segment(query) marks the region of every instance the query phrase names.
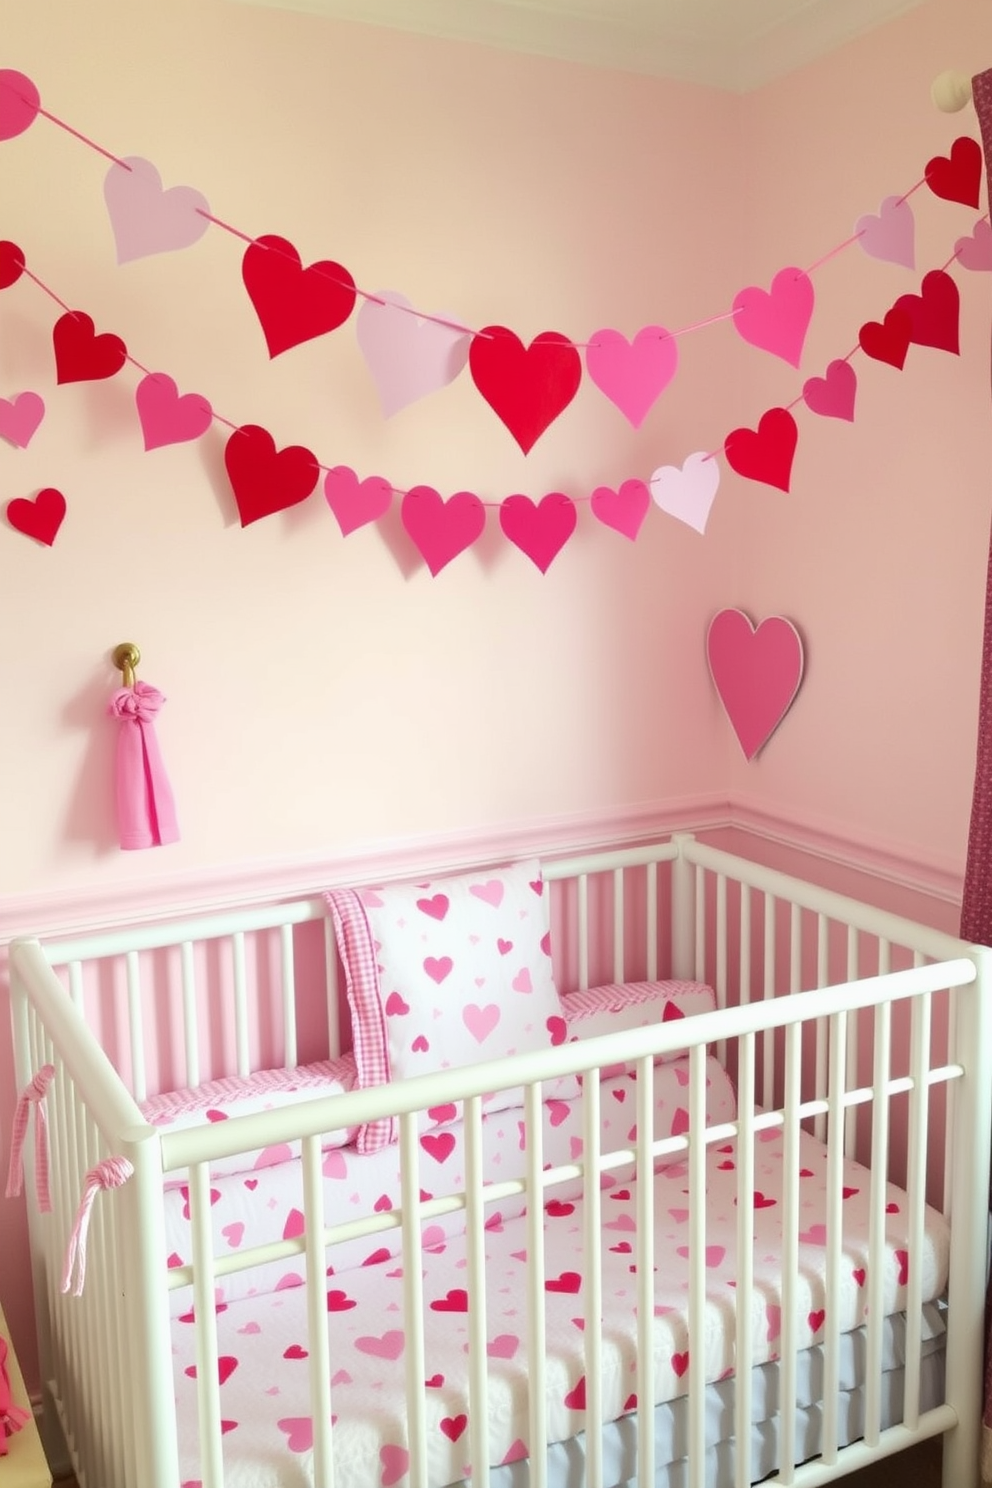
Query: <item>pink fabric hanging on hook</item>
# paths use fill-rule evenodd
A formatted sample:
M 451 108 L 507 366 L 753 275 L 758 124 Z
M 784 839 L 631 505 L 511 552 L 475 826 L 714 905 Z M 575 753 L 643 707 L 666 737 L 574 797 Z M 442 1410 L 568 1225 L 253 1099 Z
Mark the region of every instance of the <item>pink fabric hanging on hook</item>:
M 136 680 L 133 686 L 120 688 L 111 699 L 110 711 L 121 723 L 117 752 L 116 791 L 120 847 L 126 850 L 147 848 L 179 841 L 179 834 L 172 791 L 166 774 L 154 728 L 155 717 L 166 700 L 163 694 L 151 684 Z

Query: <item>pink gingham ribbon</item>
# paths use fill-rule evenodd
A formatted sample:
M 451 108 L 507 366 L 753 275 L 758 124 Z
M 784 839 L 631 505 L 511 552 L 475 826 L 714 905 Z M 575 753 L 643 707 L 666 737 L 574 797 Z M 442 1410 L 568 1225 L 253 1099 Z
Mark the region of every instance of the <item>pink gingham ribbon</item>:
M 66 1293 L 70 1290 L 74 1267 L 76 1271 L 76 1283 L 72 1289 L 75 1296 L 81 1295 L 85 1277 L 86 1242 L 91 1211 L 97 1192 L 121 1187 L 133 1174 L 133 1166 L 128 1159 L 118 1156 L 103 1160 L 86 1174 L 83 1191 L 72 1232 L 69 1238 L 61 1286 L 61 1292 Z
M 35 1105 L 35 1173 L 38 1204 L 41 1212 L 50 1212 L 49 1167 L 46 1115 L 43 1102 L 55 1073 L 53 1064 L 45 1064 L 19 1096 L 15 1111 L 8 1174 L 5 1192 L 5 1197 L 16 1197 L 21 1193 L 23 1182 L 22 1152 L 27 1130 L 30 1107 Z

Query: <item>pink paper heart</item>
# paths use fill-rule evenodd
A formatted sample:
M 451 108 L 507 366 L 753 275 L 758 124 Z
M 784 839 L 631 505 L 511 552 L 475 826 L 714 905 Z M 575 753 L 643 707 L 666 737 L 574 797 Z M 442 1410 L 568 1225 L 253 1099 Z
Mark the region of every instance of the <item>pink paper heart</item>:
M 11 69 L 2 69 L 0 73 L 0 140 L 11 139 L 24 132 L 34 121 L 40 109 L 40 97 L 37 89 L 31 80 L 22 73 Z
M 354 471 L 346 466 L 337 466 L 327 472 L 324 483 L 325 498 L 344 536 L 384 515 L 390 508 L 393 492 L 388 482 L 381 477 L 371 476 L 360 481 Z
M 658 507 L 701 534 L 705 533 L 708 518 L 720 481 L 719 463 L 713 456 L 704 452 L 695 452 L 686 458 L 681 468 L 670 466 L 662 466 L 651 476 L 650 487 L 652 498 Z
M 653 404 L 674 377 L 678 363 L 678 347 L 675 338 L 664 328 L 652 325 L 642 328 L 631 343 L 617 330 L 607 329 L 594 332 L 586 349 L 586 365 L 590 378 L 619 409 L 634 427 L 638 428 Z
M 175 381 L 167 374 L 159 372 L 146 375 L 136 386 L 135 399 L 146 451 L 175 443 L 185 442 L 199 438 L 209 429 L 213 416 L 211 405 L 205 397 L 195 393 L 179 394 Z
M 978 220 L 970 236 L 959 239 L 955 244 L 956 257 L 964 268 L 974 271 L 992 271 L 992 227 L 987 221 Z
M 651 497 L 647 485 L 640 479 L 625 480 L 616 492 L 608 486 L 599 487 L 593 492 L 590 505 L 593 514 L 599 521 L 617 531 L 631 540 L 635 540 L 650 506 Z
M 501 1013 L 497 1004 L 488 1004 L 484 1006 L 468 1004 L 462 1008 L 462 1018 L 468 1030 L 478 1043 L 483 1043 L 500 1021 Z
M 810 410 L 819 415 L 853 421 L 857 386 L 856 374 L 849 361 L 838 359 L 830 362 L 823 378 L 813 377 L 804 382 L 803 397 Z
M 0 399 L 0 437 L 19 448 L 26 448 L 44 418 L 45 408 L 44 402 L 38 394 L 28 391 L 15 395 L 12 400 Z
M 915 267 L 915 220 L 911 206 L 905 198 L 890 195 L 882 201 L 878 215 L 867 214 L 859 218 L 854 229 L 863 251 L 877 259 L 902 265 L 911 269 Z
M 734 324 L 739 335 L 750 344 L 777 356 L 798 368 L 807 331 L 813 312 L 815 297 L 812 281 L 804 271 L 794 267 L 787 267 L 775 275 L 769 292 L 753 285 L 741 290 L 733 300 Z
M 802 640 L 791 622 L 781 617 L 769 617 L 756 628 L 742 611 L 727 608 L 713 617 L 707 635 L 707 654 L 713 682 L 747 760 L 752 761 L 777 728 L 794 701 L 802 680 L 804 660 Z
M 477 496 L 468 492 L 458 492 L 445 502 L 436 490 L 428 486 L 415 486 L 407 492 L 401 504 L 401 521 L 434 577 L 451 561 L 480 537 L 485 525 L 485 509 Z
M 203 195 L 191 187 L 179 186 L 164 190 L 158 170 L 150 161 L 134 156 L 112 165 L 105 179 L 104 193 L 116 245 L 118 264 L 157 253 L 183 249 L 195 243 L 207 231 L 209 206 Z
M 517 546 L 544 574 L 574 530 L 578 519 L 574 503 L 565 494 L 554 492 L 546 495 L 536 504 L 526 495 L 512 495 L 501 502 L 499 518 L 504 535 Z
M 428 318 L 419 317 L 403 294 L 387 290 L 365 300 L 356 317 L 356 338 L 374 380 L 384 416 L 388 418 L 409 404 L 454 381 L 467 364 L 472 333 L 441 322 L 454 320 L 446 315 Z

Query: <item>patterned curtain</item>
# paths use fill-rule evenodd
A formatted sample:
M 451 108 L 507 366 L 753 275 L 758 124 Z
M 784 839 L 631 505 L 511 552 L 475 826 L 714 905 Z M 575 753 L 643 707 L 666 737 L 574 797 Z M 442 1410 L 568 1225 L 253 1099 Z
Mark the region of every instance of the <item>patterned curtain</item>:
M 992 545 L 990 541 L 980 688 L 978 737 L 975 780 L 962 906 L 961 933 L 966 940 L 992 946 Z M 992 1488 L 992 1297 L 991 1293 L 986 1306 L 986 1351 L 982 1448 L 982 1488 Z M 992 73 L 991 69 L 973 78 L 972 93 L 981 129 L 990 200 L 992 196 Z

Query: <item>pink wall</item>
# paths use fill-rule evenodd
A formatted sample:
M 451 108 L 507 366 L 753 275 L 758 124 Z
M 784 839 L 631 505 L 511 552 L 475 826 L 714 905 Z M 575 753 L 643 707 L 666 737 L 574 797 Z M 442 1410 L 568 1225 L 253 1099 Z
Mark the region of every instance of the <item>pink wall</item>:
M 791 496 L 724 474 L 706 538 L 653 510 L 634 545 L 580 514 L 579 530 L 545 578 L 495 530 L 434 581 L 416 558 L 395 514 L 344 541 L 320 498 L 241 532 L 223 467 L 221 426 L 200 443 L 144 454 L 133 410 L 134 369 L 108 383 L 55 387 L 49 332 L 59 310 L 26 280 L 0 295 L 0 397 L 31 386 L 45 396 L 49 415 L 27 452 L 0 447 L 0 500 L 60 486 L 70 513 L 51 552 L 0 526 L 0 690 L 0 927 L 67 904 L 112 905 L 115 890 L 172 896 L 179 880 L 435 834 L 643 810 L 691 817 L 716 801 L 817 827 L 955 879 L 966 842 L 988 513 L 988 277 L 963 274 L 962 358 L 915 349 L 902 375 L 859 358 L 859 420 L 852 428 L 797 411 L 802 435 Z M 336 256 L 366 289 L 397 288 L 421 308 L 514 327 L 525 339 L 552 327 L 581 340 L 600 326 L 687 325 L 728 308 L 736 290 L 790 263 L 810 264 L 961 132 L 977 132 L 972 114 L 946 119 L 928 101 L 934 71 L 987 63 L 983 0 L 939 0 L 794 77 L 748 98 L 213 0 L 174 0 L 167 8 L 52 0 L 5 17 L 2 64 L 32 76 L 48 109 L 114 151 L 153 159 L 167 184 L 195 184 L 227 223 L 292 238 L 306 261 Z M 241 244 L 218 228 L 187 252 L 116 266 L 102 194 L 105 162 L 44 119 L 23 136 L 0 145 L 1 232 L 65 301 L 124 337 L 136 358 L 207 395 L 221 414 L 313 448 L 322 463 L 489 498 L 561 488 L 578 495 L 712 447 L 855 343 L 857 328 L 919 279 L 849 249 L 815 275 L 819 302 L 801 375 L 745 347 L 726 324 L 681 339 L 681 374 L 637 434 L 590 384 L 526 459 L 466 378 L 385 423 L 350 326 L 270 362 L 240 280 Z M 712 691 L 702 654 L 707 619 L 723 604 L 793 617 L 808 639 L 808 680 L 788 721 L 758 762 L 745 768 Z M 124 638 L 142 646 L 142 673 L 170 696 L 158 731 L 179 803 L 184 842 L 163 852 L 120 856 L 113 842 L 109 651 Z M 943 263 L 974 215 L 917 193 L 920 270 Z M 4 1277 L 27 1276 L 21 1211 L 0 1207 Z M 10 1088 L 9 1046 L 0 1034 L 0 1090 Z M 0 1108 L 0 1153 L 6 1154 L 10 1101 Z

